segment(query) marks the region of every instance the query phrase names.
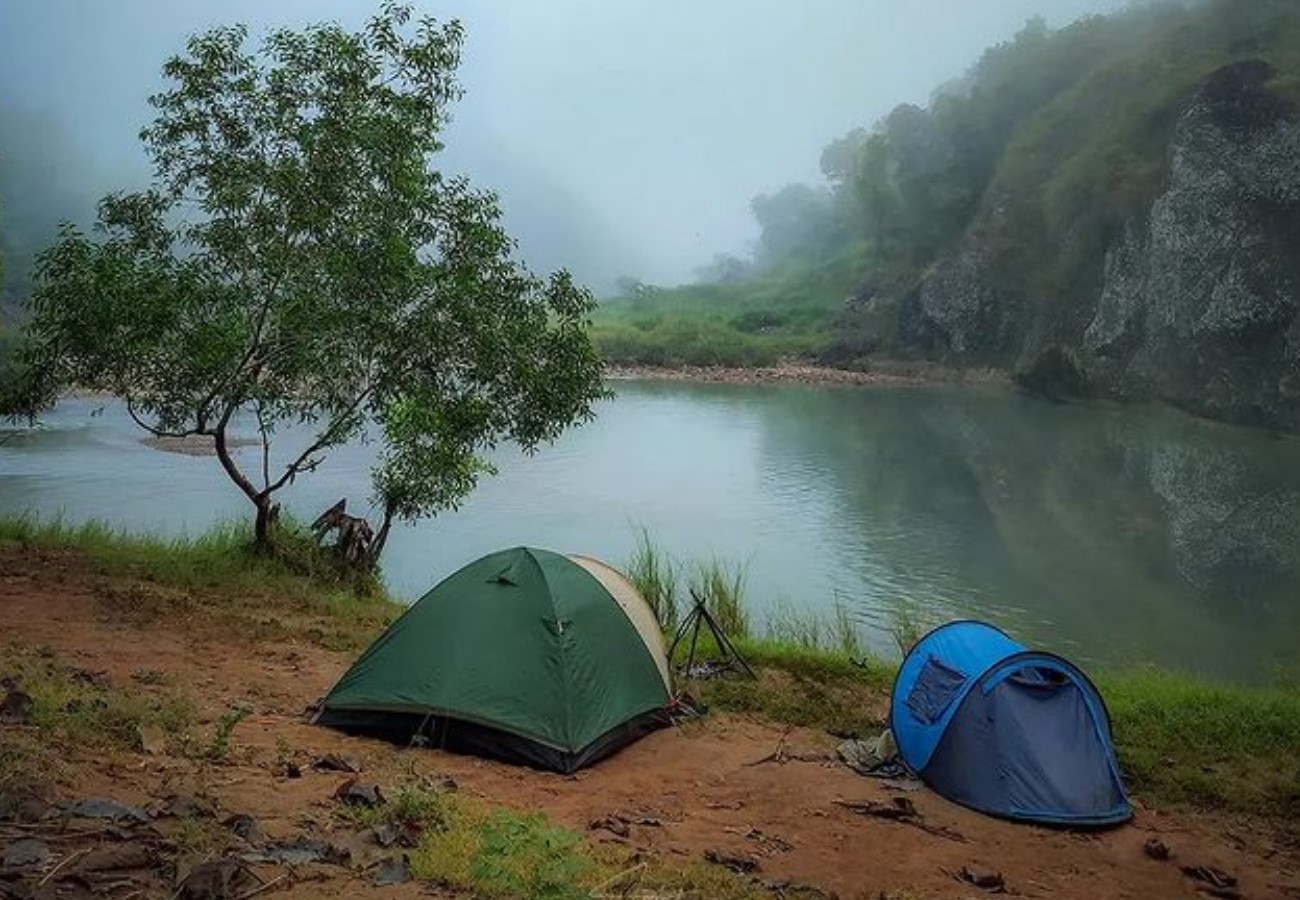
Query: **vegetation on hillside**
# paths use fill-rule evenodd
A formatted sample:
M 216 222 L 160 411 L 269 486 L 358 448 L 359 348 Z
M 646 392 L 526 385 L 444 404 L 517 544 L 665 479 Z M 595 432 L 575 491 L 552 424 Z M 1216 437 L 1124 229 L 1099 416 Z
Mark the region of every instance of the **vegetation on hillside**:
M 1081 332 L 1098 296 L 1106 251 L 1129 222 L 1142 218 L 1163 186 L 1174 125 L 1197 85 L 1216 69 L 1234 60 L 1259 57 L 1278 72 L 1272 87 L 1284 97 L 1300 101 L 1300 8 L 1288 0 L 1204 0 L 1192 3 L 1152 2 L 1108 16 L 1089 16 L 1055 31 L 1034 18 L 1012 40 L 989 49 L 964 76 L 937 89 L 927 108 L 903 104 L 872 126 L 855 128 L 823 149 L 820 162 L 825 181 L 817 186 L 790 185 L 753 201 L 761 232 L 752 260 L 712 264 L 699 283 L 669 290 L 651 289 L 606 301 L 597 318 L 596 340 L 611 359 L 629 362 L 768 362 L 781 355 L 814 356 L 832 365 L 861 364 L 873 354 L 943 356 L 951 350 L 926 320 L 918 302 L 922 284 L 962 241 L 976 236 L 1009 325 L 997 328 L 967 361 L 1006 365 L 1014 359 L 1035 320 L 1065 334 Z
M 605 358 L 615 363 L 654 366 L 768 366 L 786 358 L 816 357 L 835 337 L 837 318 L 856 281 L 850 256 L 847 252 L 833 265 L 789 264 L 761 279 L 712 283 L 706 282 L 669 288 L 630 284 L 622 296 L 603 302 L 593 314 L 593 339 Z

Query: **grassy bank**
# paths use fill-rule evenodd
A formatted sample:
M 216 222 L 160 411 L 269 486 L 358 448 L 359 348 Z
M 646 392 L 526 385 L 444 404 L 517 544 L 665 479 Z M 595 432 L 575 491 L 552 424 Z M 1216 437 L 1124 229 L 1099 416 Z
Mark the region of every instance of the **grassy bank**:
M 341 571 L 332 556 L 289 522 L 279 539 L 280 555 L 274 558 L 254 551 L 251 524 L 224 525 L 197 537 L 170 538 L 126 533 L 95 522 L 78 525 L 25 518 L 0 518 L 0 542 L 43 552 L 72 552 L 91 564 L 105 579 L 98 588 L 102 601 L 120 616 L 139 622 L 203 607 L 208 612 L 238 620 L 255 637 L 272 638 L 294 626 L 310 629 L 317 641 L 338 649 L 361 649 L 372 639 L 375 631 L 393 620 L 404 608 L 390 599 L 378 579 L 370 576 L 359 578 Z M 286 608 L 296 614 L 292 620 L 268 614 Z
M 339 583 L 326 564 L 310 560 L 273 561 L 250 552 L 247 532 L 230 527 L 199 538 L 180 540 L 129 537 L 98 526 L 72 527 L 0 520 L 0 547 L 49 556 L 52 562 L 78 557 L 100 576 L 99 597 L 109 613 L 142 622 L 188 609 L 226 620 L 255 640 L 294 636 L 349 653 L 365 646 L 402 608 L 374 590 L 366 595 Z M 1300 818 L 1300 690 L 1210 684 L 1179 674 L 1103 672 L 1097 680 L 1110 708 L 1121 765 L 1133 792 L 1143 804 L 1265 816 L 1294 829 Z M 735 638 L 742 653 L 758 672 L 757 682 L 722 677 L 689 685 L 710 707 L 842 735 L 872 735 L 884 725 L 895 664 L 865 655 L 845 614 L 821 620 L 789 614 L 760 624 L 746 608 L 744 571 L 717 561 L 694 565 L 671 560 L 646 537 L 628 568 L 667 624 L 678 620 L 692 586 Z M 119 736 L 131 733 L 116 712 L 89 727 Z M 901 618 L 896 627 L 900 644 L 914 639 L 915 627 Z M 111 709 L 142 710 L 137 697 Z M 715 651 L 706 639 L 701 648 L 706 655 Z
M 1300 834 L 1300 691 L 1290 688 L 1258 688 L 1208 683 L 1173 671 L 1102 672 L 1097 680 L 1112 717 L 1114 739 L 1126 782 L 1140 799 L 1149 804 L 1267 816 Z M 820 729 L 842 737 L 874 734 L 884 727 L 897 663 L 865 654 L 845 610 L 838 605 L 829 619 L 786 612 L 769 618 L 760 628 L 747 608 L 744 573 L 715 560 L 693 565 L 670 558 L 643 529 L 627 571 L 660 611 L 676 621 L 692 590 L 699 594 L 758 672 L 757 683 L 725 679 L 706 681 L 696 686 L 705 701 L 716 708 L 760 716 L 771 721 Z M 892 632 L 901 652 L 912 647 L 924 630 L 910 610 L 901 607 L 893 617 Z M 702 644 L 706 655 L 718 652 L 710 640 Z

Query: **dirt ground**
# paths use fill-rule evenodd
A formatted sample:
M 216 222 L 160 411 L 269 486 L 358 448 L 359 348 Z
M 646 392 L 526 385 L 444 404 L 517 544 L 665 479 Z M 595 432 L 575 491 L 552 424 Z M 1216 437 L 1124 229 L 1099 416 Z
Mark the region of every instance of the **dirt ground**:
M 1099 833 L 1072 833 L 998 821 L 952 805 L 925 789 L 907 793 L 930 829 L 855 815 L 836 800 L 891 802 L 899 793 L 829 761 L 830 737 L 796 730 L 786 736 L 785 750 L 806 760 L 757 762 L 773 753 L 784 733 L 782 728 L 725 715 L 657 733 L 571 778 L 427 749 L 403 749 L 310 726 L 301 715 L 347 667 L 350 657 L 303 642 L 272 643 L 253 641 L 200 614 L 164 624 L 126 624 L 105 612 L 94 573 L 65 572 L 57 556 L 34 557 L 0 550 L 0 643 L 51 649 L 62 659 L 126 684 L 146 671 L 163 672 L 194 698 L 207 722 L 240 703 L 255 711 L 232 732 L 235 752 L 203 786 L 223 811 L 251 813 L 270 835 L 287 838 L 328 817 L 332 792 L 345 776 L 308 770 L 298 779 L 284 778 L 271 763 L 286 750 L 305 760 L 331 751 L 363 760 L 365 779 L 389 786 L 415 774 L 453 777 L 462 791 L 514 809 L 538 810 L 597 841 L 624 841 L 665 861 L 701 858 L 708 850 L 747 855 L 759 861 L 758 877 L 770 883 L 798 882 L 844 898 L 953 898 L 985 895 L 952 875 L 967 865 L 1002 873 L 1009 892 L 1020 897 L 1129 898 L 1136 900 L 1204 896 L 1180 866 L 1213 866 L 1239 878 L 1242 898 L 1300 898 L 1300 853 L 1277 842 L 1266 824 L 1140 809 L 1131 825 Z M 193 787 L 193 768 L 180 758 L 143 752 L 112 758 L 69 758 L 55 791 L 66 797 L 100 796 L 141 805 Z M 319 867 L 310 882 L 286 880 L 261 896 L 427 896 L 427 889 L 411 884 L 379 889 L 341 867 Z M 614 813 L 661 824 L 632 825 L 626 839 L 588 825 Z M 1148 859 L 1142 845 L 1157 836 L 1174 851 L 1170 862 Z

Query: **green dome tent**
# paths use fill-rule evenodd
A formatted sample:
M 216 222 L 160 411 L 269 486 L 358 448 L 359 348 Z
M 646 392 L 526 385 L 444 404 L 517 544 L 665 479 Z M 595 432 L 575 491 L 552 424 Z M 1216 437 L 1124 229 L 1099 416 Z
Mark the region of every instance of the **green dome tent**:
M 670 678 L 662 633 L 650 607 L 623 574 L 599 561 L 528 548 L 514 548 L 482 557 L 442 581 L 398 619 L 353 665 L 322 702 L 315 721 L 325 726 L 485 755 L 569 773 L 602 758 L 666 722 L 671 699 Z

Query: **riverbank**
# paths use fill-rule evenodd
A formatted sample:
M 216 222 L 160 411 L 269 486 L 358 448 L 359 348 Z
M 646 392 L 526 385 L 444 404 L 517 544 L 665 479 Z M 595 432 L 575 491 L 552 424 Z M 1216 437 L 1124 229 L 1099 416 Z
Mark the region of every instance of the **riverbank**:
M 770 366 L 658 366 L 611 364 L 606 368 L 607 377 L 617 380 L 653 380 L 706 383 L 749 384 L 802 384 L 822 386 L 920 386 L 938 384 L 955 384 L 1008 389 L 1012 383 L 1006 372 L 994 369 L 960 369 L 920 361 L 884 360 L 874 363 L 869 370 L 842 369 L 797 361 L 784 361 Z
M 856 817 L 836 800 L 891 799 L 888 787 L 833 763 L 836 733 L 874 734 L 886 714 L 892 665 L 783 641 L 747 640 L 741 647 L 760 672 L 757 683 L 717 679 L 693 685 L 713 710 L 707 719 L 652 735 L 598 766 L 570 778 L 429 750 L 408 750 L 311 727 L 300 716 L 401 609 L 376 589 L 362 596 L 299 563 L 289 567 L 246 554 L 238 528 L 189 542 L 124 539 L 100 529 L 66 529 L 0 521 L 0 674 L 17 678 L 36 701 L 28 723 L 0 725 L 0 816 L 95 797 L 150 811 L 148 838 L 127 822 L 110 834 L 48 836 L 39 819 L 35 830 L 55 854 L 47 869 L 81 851 L 128 847 L 183 870 L 199 861 L 244 856 L 272 859 L 248 865 L 276 897 L 354 896 L 371 888 L 385 860 L 407 856 L 415 882 L 383 889 L 390 896 L 486 896 L 692 896 L 707 897 L 949 897 L 963 865 L 998 870 L 1015 891 L 1043 896 L 1191 896 L 1192 885 L 1177 865 L 1213 866 L 1240 877 L 1245 897 L 1285 897 L 1300 889 L 1295 825 L 1300 793 L 1300 699 L 1295 692 L 1207 685 L 1170 675 L 1110 675 L 1099 679 L 1111 709 L 1122 766 L 1140 807 L 1134 824 L 1086 838 L 979 817 L 923 791 L 908 795 L 937 834 L 899 823 Z M 362 764 L 361 782 L 381 785 L 391 801 L 379 812 L 359 811 L 330 797 L 351 774 L 312 767 L 332 754 Z M 312 862 L 288 866 L 275 853 L 292 843 L 333 849 Z M 1174 848 L 1177 864 L 1154 862 L 1141 849 L 1154 836 Z M 0 849 L 27 826 L 0 817 Z M 142 881 L 143 896 L 170 896 L 176 886 Z M 381 845 L 384 823 L 415 846 Z M 526 872 L 544 872 L 542 884 L 526 881 Z

